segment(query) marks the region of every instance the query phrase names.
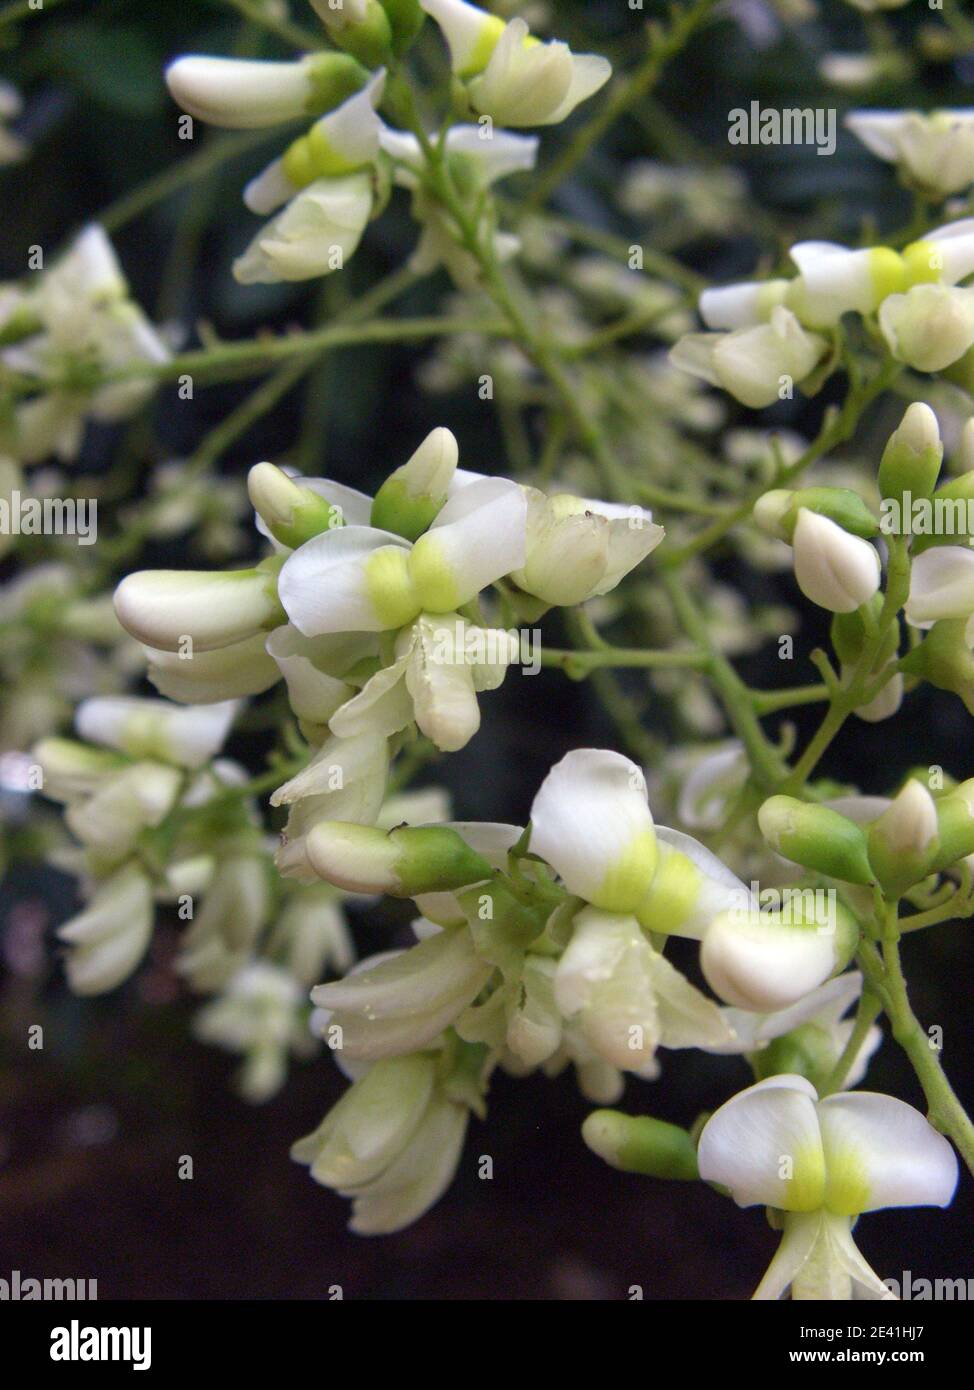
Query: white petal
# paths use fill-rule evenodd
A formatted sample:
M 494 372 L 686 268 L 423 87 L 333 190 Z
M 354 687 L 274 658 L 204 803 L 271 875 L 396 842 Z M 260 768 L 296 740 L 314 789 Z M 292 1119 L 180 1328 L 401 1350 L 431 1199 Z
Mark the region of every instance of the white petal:
M 191 768 L 203 767 L 221 749 L 238 709 L 238 703 L 234 700 L 196 706 L 181 706 L 162 701 L 135 697 L 114 696 L 93 698 L 82 702 L 76 713 L 76 729 L 84 739 L 123 751 L 136 758 L 157 758 Z
M 377 612 L 368 587 L 368 564 L 377 551 L 397 548 L 408 552 L 408 542 L 390 533 L 362 526 L 350 526 L 323 533 L 293 552 L 281 570 L 278 583 L 279 597 L 291 621 L 306 637 L 327 633 L 356 631 L 379 632 L 385 627 L 384 619 Z
M 829 1205 L 834 1210 L 848 1210 L 850 1197 L 855 1213 L 890 1207 L 922 1205 L 948 1206 L 953 1197 L 958 1179 L 958 1162 L 949 1141 L 936 1131 L 919 1111 L 895 1097 L 867 1092 L 833 1094 L 820 1103 L 819 1115 L 829 1172 Z
M 418 540 L 410 558 L 410 567 L 423 607 L 434 612 L 450 612 L 468 602 L 489 584 L 525 563 L 527 503 L 521 487 L 509 480 L 489 478 L 462 489 L 448 500 L 427 532 Z
M 738 1206 L 761 1204 L 792 1211 L 814 1211 L 822 1205 L 825 1185 L 825 1161 L 817 1115 L 815 1089 L 804 1077 L 785 1075 L 771 1078 L 739 1093 L 715 1112 L 702 1131 L 697 1152 L 701 1179 L 728 1187 Z
M 787 1007 L 824 982 L 837 967 L 835 935 L 810 927 L 782 926 L 767 914 L 739 912 L 732 910 L 714 917 L 704 936 L 700 956 L 700 964 L 707 982 L 719 997 L 738 1007 L 764 1013 Z
M 938 619 L 966 617 L 974 611 L 974 550 L 961 546 L 934 546 L 916 556 L 912 566 L 910 594 L 905 609 L 907 620 L 917 627 L 928 627 Z

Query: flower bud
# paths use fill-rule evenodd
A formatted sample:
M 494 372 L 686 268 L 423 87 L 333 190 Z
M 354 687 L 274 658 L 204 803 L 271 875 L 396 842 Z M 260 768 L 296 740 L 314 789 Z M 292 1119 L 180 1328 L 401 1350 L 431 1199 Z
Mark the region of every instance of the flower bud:
M 582 1126 L 582 1137 L 587 1146 L 613 1168 L 659 1178 L 675 1179 L 691 1181 L 698 1177 L 695 1145 L 689 1133 L 680 1127 L 649 1116 L 630 1116 L 614 1110 L 596 1110 L 588 1115 Z
M 274 538 L 291 549 L 295 549 L 314 536 L 342 524 L 342 512 L 324 497 L 296 481 L 270 462 L 262 462 L 251 468 L 247 481 L 248 493 L 252 504 Z
M 322 821 L 307 836 L 307 856 L 316 873 L 322 878 L 347 891 L 386 894 L 397 897 L 412 897 L 424 893 L 452 890 L 491 878 L 494 872 L 489 863 L 469 847 L 455 830 L 444 826 L 404 827 L 388 832 L 376 828 L 335 821 Z
M 942 484 L 933 494 L 932 500 L 934 513 L 941 512 L 948 524 L 934 526 L 928 531 L 919 531 L 912 536 L 911 549 L 913 555 L 917 556 L 930 549 L 970 544 L 970 519 L 974 511 L 974 470 L 964 472 Z
M 862 829 L 851 820 L 826 806 L 807 802 L 785 795 L 776 795 L 765 801 L 758 813 L 759 827 L 769 845 L 786 858 L 809 869 L 844 881 L 863 885 L 872 883 L 875 877 L 870 866 L 865 835 Z
M 389 19 L 383 6 L 378 0 L 342 0 L 337 4 L 332 0 L 311 0 L 312 5 L 336 45 L 370 68 L 388 61 L 392 54 L 392 31 Z
M 902 499 L 905 493 L 913 497 L 928 497 L 934 488 L 943 458 L 943 448 L 936 416 L 929 406 L 920 402 L 914 402 L 908 408 L 899 427 L 891 436 L 883 453 L 878 476 L 881 497 Z
M 939 835 L 937 809 L 931 793 L 918 781 L 911 779 L 904 786 L 884 813 L 868 827 L 868 846 L 870 863 L 885 893 L 891 897 L 898 897 L 908 888 L 920 881 L 930 873 L 939 847 Z
M 121 582 L 115 592 L 115 610 L 121 624 L 134 638 L 157 650 L 175 652 L 185 647 L 205 652 L 245 641 L 262 629 L 273 627 L 285 620 L 276 592 L 276 566 L 259 566 L 254 569 L 221 572 L 149 570 L 133 573 Z
M 814 603 L 833 612 L 849 612 L 869 601 L 879 588 L 881 573 L 880 557 L 868 541 L 851 534 L 824 516 L 803 507 L 799 510 L 793 538 L 795 575 L 802 592 Z
M 439 427 L 430 432 L 407 462 L 389 475 L 376 494 L 371 510 L 371 523 L 374 527 L 397 534 L 413 542 L 428 528 L 446 502 L 450 485 L 455 475 L 458 459 L 458 446 L 454 435 L 447 428 Z
M 364 86 L 369 74 L 351 56 L 322 52 L 288 63 L 190 55 L 179 58 L 166 69 L 166 82 L 173 97 L 189 114 L 216 126 L 245 129 L 274 125 L 306 115 L 318 115 L 333 108 Z
M 574 55 L 566 44 L 556 41 L 538 42 L 522 19 L 505 21 L 461 0 L 421 0 L 423 8 L 440 26 L 449 45 L 452 71 L 467 84 L 468 97 L 477 111 L 491 115 L 498 125 L 529 126 L 552 124 L 565 119 L 579 103 L 598 91 L 611 76 L 611 64 L 598 55 Z
M 775 489 L 765 494 L 755 505 L 753 512 L 755 521 L 767 534 L 792 543 L 800 511 L 806 509 L 830 520 L 847 532 L 866 539 L 874 537 L 880 528 L 872 512 L 860 496 L 849 488 L 811 487 L 794 491 Z

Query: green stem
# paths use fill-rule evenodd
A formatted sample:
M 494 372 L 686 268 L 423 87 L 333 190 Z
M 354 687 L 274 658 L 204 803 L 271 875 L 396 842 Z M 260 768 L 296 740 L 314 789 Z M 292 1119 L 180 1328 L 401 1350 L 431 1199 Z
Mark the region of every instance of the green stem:
M 887 905 L 883 933 L 881 975 L 877 970 L 874 956 L 861 954 L 860 959 L 869 980 L 882 988 L 886 1013 L 890 1020 L 893 1036 L 908 1056 L 926 1097 L 931 1122 L 951 1139 L 960 1152 L 969 1170 L 974 1174 L 974 1126 L 942 1069 L 938 1050 L 931 1046 L 931 1040 L 920 1024 L 911 1006 L 900 959 L 898 910 L 896 903 Z

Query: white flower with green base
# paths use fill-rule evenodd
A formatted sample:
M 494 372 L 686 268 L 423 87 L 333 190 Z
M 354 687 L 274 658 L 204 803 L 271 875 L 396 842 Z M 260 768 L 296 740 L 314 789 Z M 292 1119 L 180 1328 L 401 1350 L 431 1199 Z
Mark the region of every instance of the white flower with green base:
M 894 1098 L 864 1091 L 830 1095 L 820 1100 L 814 1087 L 803 1076 L 779 1075 L 758 1083 L 731 1099 L 712 1116 L 701 1133 L 698 1154 L 700 1177 L 727 1188 L 739 1206 L 764 1205 L 782 1213 L 783 1231 L 780 1247 L 753 1297 L 776 1301 L 790 1288 L 792 1299 L 889 1298 L 893 1295 L 857 1250 L 851 1232 L 858 1215 L 883 1208 L 923 1205 L 948 1206 L 958 1180 L 958 1164 L 950 1145 L 916 1109 Z

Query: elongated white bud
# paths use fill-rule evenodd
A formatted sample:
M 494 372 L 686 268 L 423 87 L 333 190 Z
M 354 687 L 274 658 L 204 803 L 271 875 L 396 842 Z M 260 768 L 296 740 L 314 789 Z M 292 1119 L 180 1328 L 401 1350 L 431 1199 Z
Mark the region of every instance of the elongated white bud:
M 115 591 L 115 611 L 123 627 L 138 640 L 155 649 L 172 652 L 183 650 L 209 651 L 245 641 L 260 631 L 284 620 L 276 595 L 275 574 L 259 568 L 224 572 L 145 570 L 125 578 Z

